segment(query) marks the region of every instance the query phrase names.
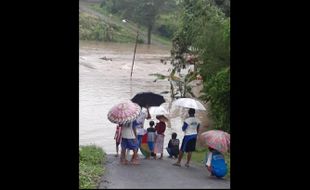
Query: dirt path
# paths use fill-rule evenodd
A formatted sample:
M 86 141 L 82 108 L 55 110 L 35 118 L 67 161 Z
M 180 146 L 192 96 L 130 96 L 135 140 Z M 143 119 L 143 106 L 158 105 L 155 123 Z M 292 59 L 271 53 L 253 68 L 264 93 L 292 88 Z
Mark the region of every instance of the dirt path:
M 176 161 L 168 158 L 164 158 L 163 160 L 141 160 L 141 164 L 137 166 L 129 165 L 119 165 L 119 158 L 114 157 L 114 155 L 107 155 L 105 176 L 103 176 L 102 181 L 99 187 L 100 189 L 111 188 L 122 188 L 149 189 L 161 189 L 165 188 L 188 189 L 196 189 L 200 188 L 209 189 L 230 189 L 230 181 L 222 179 L 213 178 L 209 178 L 209 172 L 202 166 L 194 165 L 192 162 L 189 168 L 184 167 L 185 161 L 182 160 L 182 167 L 173 166 L 172 164 Z

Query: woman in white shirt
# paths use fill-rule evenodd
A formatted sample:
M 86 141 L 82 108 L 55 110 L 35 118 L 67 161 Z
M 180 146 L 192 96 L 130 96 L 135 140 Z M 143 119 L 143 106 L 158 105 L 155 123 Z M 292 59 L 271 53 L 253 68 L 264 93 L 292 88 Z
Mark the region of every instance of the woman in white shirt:
M 134 153 L 133 154 L 131 161 L 132 164 L 139 164 L 138 162 L 137 155 L 138 147 L 137 136 L 136 131 L 131 121 L 130 123 L 127 123 L 120 126 L 122 127 L 121 134 L 122 138 L 121 143 L 122 150 L 121 151 L 121 156 L 120 160 L 122 164 L 127 164 L 128 162 L 125 157 L 125 155 L 126 149 L 133 150 Z

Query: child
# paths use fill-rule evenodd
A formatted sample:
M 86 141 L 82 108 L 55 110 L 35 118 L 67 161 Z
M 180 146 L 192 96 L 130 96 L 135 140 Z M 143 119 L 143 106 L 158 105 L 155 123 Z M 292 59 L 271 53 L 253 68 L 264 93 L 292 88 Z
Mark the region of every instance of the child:
M 174 133 L 172 133 L 172 140 L 171 138 L 168 144 L 168 147 L 166 149 L 169 154 L 169 158 L 173 158 L 171 157 L 177 158 L 179 153 L 179 139 L 176 139 L 177 135 L 174 131 Z
M 227 166 L 225 162 L 225 160 L 223 154 L 216 150 L 210 147 L 209 148 L 209 153 L 206 157 L 206 166 L 208 170 L 211 174 L 210 176 L 216 176 L 217 178 L 221 178 L 225 176 L 227 173 Z
M 163 158 L 163 154 L 164 138 L 164 133 L 166 129 L 166 123 L 164 123 L 168 121 L 168 119 L 163 115 L 159 115 L 155 118 L 159 120 L 159 124 L 158 122 L 155 127 L 156 132 L 154 152 L 155 154 L 154 158 L 156 159 L 156 154 L 159 153 L 162 155 L 158 158 L 161 159 Z
M 119 125 L 117 125 L 115 134 L 114 138 L 116 142 L 116 153 L 118 153 L 114 156 L 117 157 L 118 157 L 119 147 L 120 142 L 121 144 L 121 126 Z
M 149 148 L 151 152 L 152 157 L 154 154 L 154 144 L 156 133 L 155 133 L 156 131 L 154 127 L 153 127 L 155 123 L 153 122 L 155 121 L 150 121 L 149 123 L 150 127 L 148 128 L 147 129 L 147 136 L 148 136 L 147 140 Z M 149 156 L 146 158 L 149 159 Z

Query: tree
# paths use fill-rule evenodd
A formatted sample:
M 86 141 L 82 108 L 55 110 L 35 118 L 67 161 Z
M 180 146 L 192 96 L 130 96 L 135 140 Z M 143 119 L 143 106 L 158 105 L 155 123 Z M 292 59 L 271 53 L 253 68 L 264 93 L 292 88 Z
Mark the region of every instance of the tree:
M 151 32 L 155 22 L 156 16 L 158 15 L 160 7 L 162 6 L 164 1 L 162 0 L 141 0 L 138 6 L 138 12 L 136 15 L 138 16 L 136 20 L 139 23 L 147 27 L 148 32 L 147 33 L 148 40 L 148 44 L 151 44 Z
M 215 5 L 219 7 L 227 17 L 230 17 L 230 0 L 214 0 Z
M 172 58 L 172 63 L 175 67 L 179 68 L 186 63 L 185 56 L 183 56 L 189 53 L 194 54 L 198 57 L 199 61 L 197 63 L 199 73 L 203 78 L 204 82 L 203 91 L 206 94 L 200 98 L 211 103 L 211 115 L 210 115 L 214 122 L 214 127 L 227 131 L 229 131 L 230 115 L 230 106 L 229 102 L 230 86 L 230 21 L 229 15 L 230 1 L 225 0 L 221 1 L 211 0 L 179 0 L 178 2 L 181 7 L 181 11 L 179 28 L 174 37 L 173 42 L 173 48 L 171 52 Z
M 108 10 L 113 13 L 117 13 L 129 20 L 136 22 L 140 25 L 147 27 L 147 30 L 148 44 L 151 44 L 151 34 L 155 21 L 155 20 L 158 15 L 161 8 L 165 3 L 165 1 L 163 0 L 106 0 L 105 3 L 102 3 L 103 6 L 106 5 Z

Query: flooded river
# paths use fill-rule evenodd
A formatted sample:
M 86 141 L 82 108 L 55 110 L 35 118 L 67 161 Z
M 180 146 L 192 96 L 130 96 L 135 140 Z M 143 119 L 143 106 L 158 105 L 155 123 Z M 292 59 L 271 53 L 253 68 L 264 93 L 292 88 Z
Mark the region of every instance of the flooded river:
M 136 93 L 150 91 L 155 93 L 159 93 L 170 90 L 170 85 L 168 80 L 158 80 L 154 83 L 155 77 L 148 75 L 152 73 L 160 73 L 168 76 L 170 67 L 169 62 L 166 66 L 160 62 L 161 58 L 170 56 L 170 48 L 151 45 L 138 45 L 137 50 L 136 57 L 132 79 L 130 79 L 130 73 L 133 55 L 134 44 L 128 44 L 89 42 L 80 41 L 79 60 L 79 139 L 80 145 L 84 145 L 95 144 L 101 147 L 108 153 L 115 153 L 115 145 L 114 136 L 116 124 L 111 123 L 107 118 L 107 114 L 110 108 L 119 103 L 131 99 Z M 186 114 L 185 109 L 175 108 L 171 108 L 169 117 L 170 121 L 165 133 L 165 146 L 166 148 L 172 132 L 176 132 L 181 141 L 183 137 L 183 132 L 181 131 L 182 121 Z M 162 106 L 169 110 L 169 104 L 171 101 L 169 94 L 163 94 L 166 101 Z M 198 112 L 198 118 L 206 123 L 206 112 Z M 145 128 L 149 127 L 147 119 L 145 123 Z M 99 59 L 106 56 L 107 60 Z

